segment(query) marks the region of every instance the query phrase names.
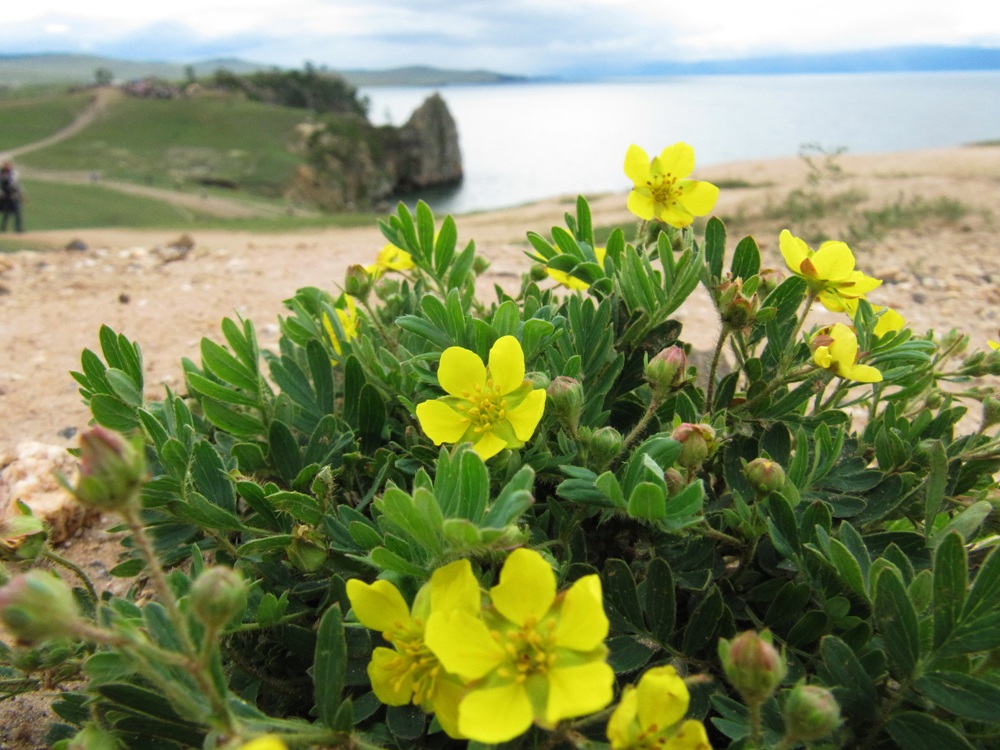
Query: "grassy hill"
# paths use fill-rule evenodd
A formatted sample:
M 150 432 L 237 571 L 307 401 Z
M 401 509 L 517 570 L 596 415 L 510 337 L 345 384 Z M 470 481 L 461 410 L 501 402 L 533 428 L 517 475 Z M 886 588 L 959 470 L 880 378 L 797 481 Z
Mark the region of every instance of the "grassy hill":
M 29 230 L 106 226 L 210 226 L 288 229 L 298 224 L 355 224 L 360 215 L 319 215 L 312 206 L 290 204 L 282 195 L 304 157 L 298 150 L 297 126 L 314 118 L 310 111 L 249 101 L 239 96 L 208 93 L 196 97 L 165 100 L 113 96 L 98 117 L 73 136 L 15 157 L 25 186 L 24 219 Z M 0 153 L 36 142 L 64 129 L 93 102 L 94 91 L 56 93 L 50 90 L 35 96 L 0 97 Z
M 99 173 L 103 178 L 130 181 L 157 187 L 177 187 L 209 181 L 230 183 L 253 194 L 277 198 L 302 159 L 292 151 L 297 139 L 295 127 L 309 118 L 307 111 L 252 102 L 235 97 L 211 97 L 165 100 L 122 98 L 96 122 L 78 135 L 49 147 L 26 155 L 20 161 L 24 167 L 48 170 L 66 170 Z

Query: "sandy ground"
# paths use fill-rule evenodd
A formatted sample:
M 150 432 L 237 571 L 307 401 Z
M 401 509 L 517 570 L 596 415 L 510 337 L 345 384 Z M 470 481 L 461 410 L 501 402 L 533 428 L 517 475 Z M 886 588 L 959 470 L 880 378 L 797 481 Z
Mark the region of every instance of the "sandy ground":
M 105 323 L 142 345 L 148 397 L 160 398 L 165 384 L 183 392 L 180 358 L 197 359 L 200 338 L 207 336 L 221 341 L 220 319 L 237 315 L 253 319 L 264 348 L 276 345 L 282 302 L 303 285 L 317 285 L 335 289 L 349 264 L 371 262 L 384 241 L 375 227 L 313 231 L 282 235 L 191 231 L 196 247 L 182 257 L 168 248 L 180 236 L 177 231 L 97 230 L 28 233 L 23 240 L 55 249 L 0 254 L 0 462 L 26 440 L 71 447 L 90 417 L 68 372 L 78 368 L 81 349 L 98 349 L 98 328 Z M 859 268 L 886 281 L 870 297 L 874 303 L 894 306 L 917 332 L 958 327 L 971 335 L 972 346 L 984 348 L 1000 324 L 1000 251 L 993 212 L 1000 206 L 1000 148 L 979 147 L 872 156 L 841 156 L 837 161 L 844 174 L 839 181 L 825 181 L 818 190 L 827 196 L 852 190 L 867 197 L 856 209 L 946 197 L 960 202 L 968 211 L 958 221 L 930 217 L 855 246 Z M 731 248 L 746 232 L 755 234 L 768 265 L 783 270 L 776 239 L 782 227 L 804 235 L 806 228 L 772 216 L 791 191 L 805 187 L 809 170 L 802 158 L 740 163 L 699 170 L 695 176 L 724 185 L 716 213 L 727 218 Z M 530 264 L 524 255 L 528 229 L 547 234 L 574 205 L 575 195 L 507 210 L 457 217 L 460 243 L 472 239 L 493 265 L 481 279 L 484 292 L 496 283 L 513 290 Z M 0 704 L 0 748 L 43 748 L 49 696 L 40 692 Z M 60 551 L 86 567 L 101 589 L 128 585 L 105 574 L 118 550 L 104 523 L 72 538 Z M 685 338 L 700 350 L 710 350 L 719 326 L 704 292 L 698 292 L 679 311 Z M 623 194 L 593 197 L 591 201 L 595 227 L 633 223 Z M 809 228 L 839 239 L 851 219 L 836 213 L 809 221 Z M 84 243 L 86 250 L 63 249 L 74 239 Z

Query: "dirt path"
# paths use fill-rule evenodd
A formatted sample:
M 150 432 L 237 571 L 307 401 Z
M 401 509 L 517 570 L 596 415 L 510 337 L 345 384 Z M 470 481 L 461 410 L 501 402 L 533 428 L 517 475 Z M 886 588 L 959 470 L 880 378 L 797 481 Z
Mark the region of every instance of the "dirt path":
M 79 114 L 71 124 L 43 139 L 11 149 L 4 153 L 0 153 L 0 157 L 7 159 L 13 159 L 28 153 L 39 150 L 68 139 L 81 132 L 96 120 L 109 106 L 123 97 L 123 93 L 119 89 L 111 87 L 96 88 L 93 100 L 88 107 Z

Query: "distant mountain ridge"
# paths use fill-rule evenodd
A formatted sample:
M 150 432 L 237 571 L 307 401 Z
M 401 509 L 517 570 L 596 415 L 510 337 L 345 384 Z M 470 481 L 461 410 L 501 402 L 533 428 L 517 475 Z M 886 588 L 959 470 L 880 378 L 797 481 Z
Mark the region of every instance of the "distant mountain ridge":
M 382 70 L 356 69 L 336 71 L 356 87 L 399 86 L 435 86 L 521 82 L 543 80 L 592 80 L 613 77 L 655 77 L 669 75 L 762 75 L 922 71 L 1000 70 L 1000 48 L 927 46 L 902 46 L 845 52 L 763 56 L 734 59 L 684 62 L 670 60 L 579 70 L 563 76 L 517 76 L 486 70 L 458 70 L 421 66 L 409 66 Z M 170 80 L 184 80 L 190 67 L 197 76 L 207 76 L 222 68 L 238 75 L 279 68 L 278 66 L 235 59 L 210 59 L 189 64 L 151 61 L 125 60 L 94 55 L 52 53 L 0 55 L 0 87 L 66 83 L 71 84 L 93 83 L 97 68 L 108 68 L 118 83 L 148 76 Z
M 94 82 L 96 69 L 105 68 L 111 71 L 116 82 L 123 82 L 139 78 L 154 77 L 169 80 L 184 80 L 190 67 L 196 76 L 207 76 L 218 70 L 225 70 L 240 75 L 279 68 L 277 66 L 234 59 L 211 59 L 188 64 L 151 61 L 124 60 L 94 55 L 52 53 L 54 54 L 36 54 L 0 55 L 0 85 L 16 86 L 55 84 L 85 84 Z M 478 84 L 523 81 L 527 78 L 483 70 L 451 70 L 422 66 L 409 66 L 384 70 L 354 70 L 332 71 L 340 74 L 355 86 L 439 86 L 453 84 Z

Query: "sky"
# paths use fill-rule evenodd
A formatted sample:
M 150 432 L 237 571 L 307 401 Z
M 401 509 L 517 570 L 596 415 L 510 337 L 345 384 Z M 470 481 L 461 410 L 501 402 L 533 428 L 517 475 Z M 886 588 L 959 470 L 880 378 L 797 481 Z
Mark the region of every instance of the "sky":
M 612 71 L 660 61 L 692 61 L 878 48 L 905 45 L 980 46 L 1000 49 L 1000 4 L 991 0 L 715 0 L 356 0 L 32 0 L 6 3 L 0 15 L 0 55 L 52 52 L 85 53 L 128 59 L 187 63 L 219 58 L 239 58 L 250 62 L 295 67 L 307 62 L 336 69 L 379 69 L 416 64 L 455 69 L 485 69 L 517 75 L 558 75 L 576 71 Z

